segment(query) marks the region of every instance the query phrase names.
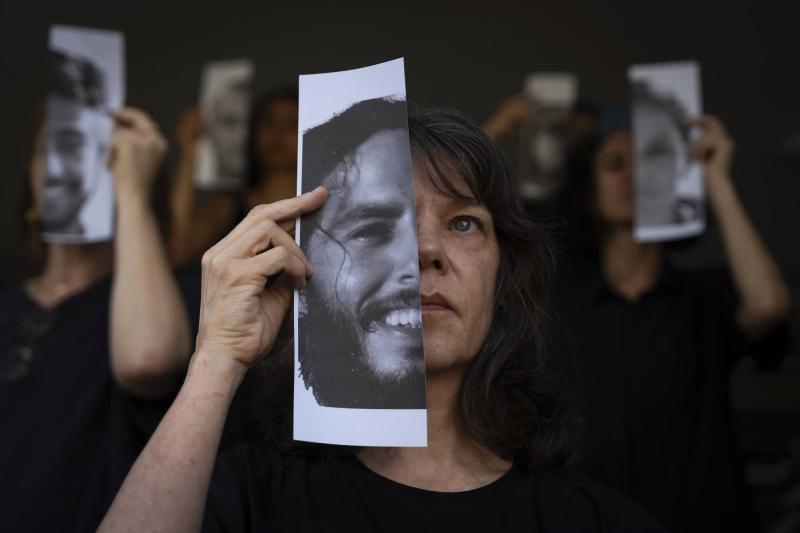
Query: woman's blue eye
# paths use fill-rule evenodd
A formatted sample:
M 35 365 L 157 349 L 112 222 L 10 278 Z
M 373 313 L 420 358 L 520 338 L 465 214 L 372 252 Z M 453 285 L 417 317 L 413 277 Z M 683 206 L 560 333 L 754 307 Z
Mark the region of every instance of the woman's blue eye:
M 454 223 L 454 227 L 457 231 L 462 232 L 466 232 L 473 228 L 473 221 L 468 218 L 458 218 Z

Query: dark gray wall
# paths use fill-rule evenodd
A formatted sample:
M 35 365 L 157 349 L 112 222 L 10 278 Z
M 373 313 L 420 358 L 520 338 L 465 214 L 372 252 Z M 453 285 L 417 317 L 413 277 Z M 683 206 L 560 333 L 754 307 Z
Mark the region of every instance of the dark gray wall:
M 257 87 L 261 89 L 295 80 L 297 74 L 346 69 L 405 55 L 409 97 L 419 102 L 455 106 L 482 120 L 505 97 L 519 90 L 526 72 L 542 69 L 566 69 L 578 72 L 583 96 L 602 102 L 626 99 L 625 67 L 630 63 L 695 58 L 702 63 L 706 109 L 722 116 L 739 143 L 736 181 L 750 212 L 792 279 L 800 282 L 800 255 L 794 242 L 794 230 L 800 219 L 795 208 L 800 190 L 797 173 L 759 172 L 760 160 L 793 134 L 800 135 L 798 94 L 796 18 L 752 2 L 727 2 L 720 7 L 690 2 L 532 2 L 525 4 L 494 2 L 423 2 L 412 0 L 391 5 L 323 2 L 316 6 L 299 2 L 231 2 L 212 4 L 159 2 L 9 2 L 0 7 L 0 157 L 3 170 L 0 189 L 0 280 L 15 274 L 12 258 L 19 243 L 19 196 L 25 149 L 33 118 L 43 96 L 45 46 L 48 26 L 54 22 L 120 29 L 127 35 L 128 103 L 148 109 L 171 136 L 181 110 L 196 99 L 201 65 L 207 60 L 249 56 L 257 62 Z M 720 254 L 711 237 L 700 244 L 698 256 L 712 260 Z

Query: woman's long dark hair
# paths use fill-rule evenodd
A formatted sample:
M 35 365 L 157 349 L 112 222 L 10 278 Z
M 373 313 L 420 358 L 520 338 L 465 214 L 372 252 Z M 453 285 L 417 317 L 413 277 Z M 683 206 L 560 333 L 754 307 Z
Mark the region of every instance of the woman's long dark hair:
M 507 158 L 473 121 L 462 114 L 449 109 L 428 109 L 408 119 L 413 156 L 424 161 L 430 177 L 441 192 L 453 196 L 461 196 L 446 176 L 446 169 L 462 175 L 473 197 L 490 210 L 501 255 L 496 281 L 493 320 L 483 347 L 466 369 L 461 389 L 460 405 L 462 422 L 466 431 L 477 442 L 501 457 L 514 460 L 517 464 L 562 465 L 573 453 L 576 418 L 563 390 L 545 367 L 545 327 L 547 316 L 543 308 L 545 295 L 554 271 L 554 256 L 550 242 L 542 227 L 527 215 L 517 194 L 518 188 Z
M 472 196 L 491 211 L 501 257 L 497 275 L 492 325 L 481 349 L 465 370 L 460 396 L 460 415 L 464 429 L 476 442 L 500 457 L 513 460 L 517 465 L 556 466 L 564 464 L 572 455 L 575 444 L 577 418 L 564 390 L 545 366 L 545 323 L 544 298 L 554 267 L 554 257 L 549 240 L 543 229 L 526 214 L 517 193 L 515 177 L 505 156 L 474 122 L 461 113 L 448 109 L 426 109 L 410 115 L 408 124 L 413 158 L 423 164 L 433 183 L 443 194 L 462 196 L 447 176 L 454 172 L 464 178 Z M 264 427 L 268 443 L 283 449 L 299 447 L 291 441 L 291 377 L 292 357 L 290 344 L 284 339 L 275 356 L 266 358 L 259 371 L 270 382 L 257 388 L 264 392 L 257 417 Z M 322 447 L 328 451 L 343 448 Z

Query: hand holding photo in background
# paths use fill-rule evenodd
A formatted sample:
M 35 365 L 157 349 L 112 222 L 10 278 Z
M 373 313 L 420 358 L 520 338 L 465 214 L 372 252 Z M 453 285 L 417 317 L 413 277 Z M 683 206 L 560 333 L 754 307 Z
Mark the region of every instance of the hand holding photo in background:
M 51 29 L 48 56 L 48 86 L 46 135 L 47 157 L 45 181 L 43 189 L 42 239 L 49 242 L 86 243 L 109 240 L 113 233 L 114 203 L 111 175 L 107 162 L 113 127 L 113 120 L 107 111 L 121 107 L 124 99 L 124 46 L 122 34 L 110 31 L 54 25 Z
M 295 369 L 294 438 L 298 440 L 365 446 L 426 446 L 426 391 L 420 308 L 419 269 L 405 90 L 404 63 L 401 59 L 361 69 L 300 77 L 298 195 L 323 184 L 330 194 L 323 208 L 301 219 L 297 239 L 315 271 L 306 288 L 297 294 L 295 305 Z

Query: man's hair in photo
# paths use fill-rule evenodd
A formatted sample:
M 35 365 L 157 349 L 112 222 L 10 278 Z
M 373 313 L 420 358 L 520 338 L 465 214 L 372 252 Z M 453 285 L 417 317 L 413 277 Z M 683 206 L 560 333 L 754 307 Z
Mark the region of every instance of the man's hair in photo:
M 72 100 L 81 105 L 92 108 L 100 108 L 105 104 L 107 99 L 104 74 L 91 60 L 65 54 L 56 50 L 49 50 L 48 56 L 49 60 L 49 82 L 48 89 L 50 94 Z
M 642 105 L 654 107 L 664 112 L 670 117 L 684 142 L 689 143 L 689 131 L 686 125 L 686 121 L 689 117 L 683 103 L 671 94 L 658 92 L 653 88 L 652 84 L 642 80 L 637 80 L 632 83 L 632 94 L 634 106 Z
M 507 158 L 474 121 L 459 112 L 448 109 L 427 109 L 410 116 L 408 122 L 412 154 L 416 164 L 423 163 L 434 185 L 445 194 L 457 197 L 463 196 L 448 177 L 457 174 L 465 180 L 471 195 L 491 211 L 500 250 L 500 262 L 496 285 L 493 320 L 484 345 L 466 370 L 460 394 L 460 415 L 465 429 L 472 438 L 501 457 L 512 459 L 519 465 L 554 466 L 563 464 L 574 455 L 578 422 L 571 396 L 547 367 L 545 352 L 545 327 L 548 320 L 544 307 L 545 292 L 551 280 L 554 264 L 552 248 L 544 229 L 525 212 L 517 192 L 516 174 L 512 173 Z M 332 453 L 351 453 L 349 448 L 299 445 L 291 442 L 291 353 L 289 349 L 278 352 L 279 356 L 266 358 L 261 370 L 271 386 L 260 388 L 267 397 L 262 409 L 266 441 L 275 446 L 304 451 L 322 450 Z
M 407 125 L 407 114 L 405 100 L 386 97 L 361 101 L 336 114 L 327 121 L 304 132 L 303 137 L 303 157 L 302 174 L 303 192 L 310 191 L 317 187 L 345 158 L 373 135 L 383 130 L 398 129 L 405 129 Z
M 344 163 L 346 156 L 352 153 L 372 136 L 381 131 L 395 129 L 406 129 L 408 121 L 406 104 L 405 100 L 384 97 L 360 101 L 325 122 L 306 131 L 303 135 L 302 174 L 302 184 L 303 192 L 311 191 L 323 183 L 324 179 L 340 165 Z M 301 242 L 306 242 L 312 233 L 318 229 L 322 209 L 302 218 L 301 227 Z
M 299 355 L 304 383 L 312 389 L 317 401 L 324 405 L 335 405 L 343 401 L 342 394 L 347 396 L 346 391 L 362 390 L 362 397 L 379 399 L 381 390 L 373 391 L 371 387 L 384 387 L 386 393 L 393 384 L 371 379 L 371 372 L 363 366 L 361 354 L 351 352 L 359 346 L 347 324 L 333 323 L 321 308 L 322 302 L 312 301 L 309 305 L 308 315 L 300 318 L 305 322 Z M 325 122 L 305 132 L 303 138 L 303 191 L 310 191 L 322 184 L 325 178 L 371 137 L 381 131 L 407 128 L 406 101 L 387 98 L 377 98 L 358 102 Z M 301 242 L 307 243 L 314 232 L 321 231 L 330 239 L 340 245 L 347 256 L 347 248 L 320 226 L 323 208 L 303 218 L 301 224 Z M 310 361 L 307 355 L 321 352 L 329 355 L 323 360 Z M 353 184 L 346 175 L 343 188 Z M 321 338 L 321 330 L 330 334 Z M 313 294 L 313 287 L 308 287 L 308 294 Z M 336 302 L 327 302 L 329 308 Z

